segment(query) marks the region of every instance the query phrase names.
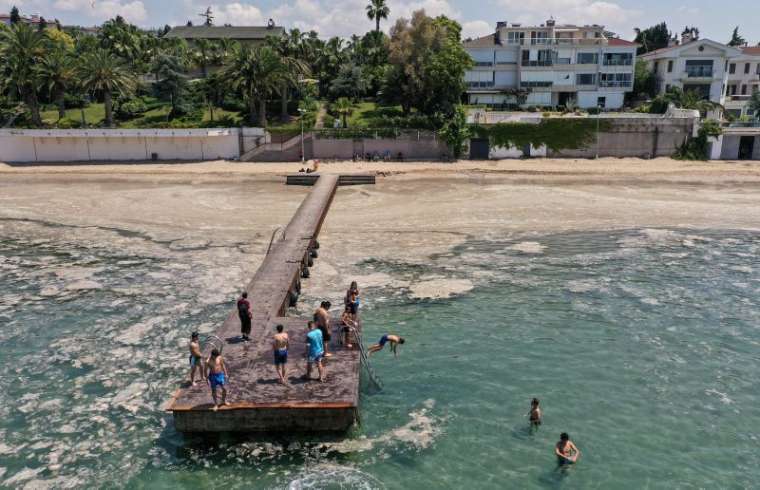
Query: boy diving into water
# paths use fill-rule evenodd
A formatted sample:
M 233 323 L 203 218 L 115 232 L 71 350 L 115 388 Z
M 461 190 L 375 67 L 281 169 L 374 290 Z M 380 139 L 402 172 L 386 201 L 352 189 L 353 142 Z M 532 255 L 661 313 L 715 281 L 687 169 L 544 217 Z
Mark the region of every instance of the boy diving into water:
M 386 343 L 390 342 L 391 346 L 391 350 L 394 354 L 395 357 L 397 357 L 397 345 L 405 343 L 405 339 L 399 336 L 391 334 L 387 334 L 382 336 L 378 343 L 370 347 L 368 351 L 369 355 L 370 355 L 383 349 Z

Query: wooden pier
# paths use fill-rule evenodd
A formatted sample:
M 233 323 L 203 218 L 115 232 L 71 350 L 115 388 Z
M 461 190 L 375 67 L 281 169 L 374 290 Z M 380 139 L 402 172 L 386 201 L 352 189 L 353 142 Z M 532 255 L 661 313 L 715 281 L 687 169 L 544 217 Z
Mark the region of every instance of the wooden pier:
M 167 409 L 173 413 L 176 429 L 181 432 L 269 432 L 286 431 L 331 432 L 348 430 L 358 419 L 360 364 L 360 351 L 342 348 L 339 331 L 334 329 L 330 351 L 335 355 L 324 360 L 328 381 L 320 384 L 315 368 L 310 381 L 301 379 L 306 371 L 306 335 L 308 318 L 285 317 L 288 307 L 295 305 L 301 288 L 301 280 L 313 260 L 318 245 L 317 238 L 340 181 L 340 176 L 310 174 L 309 179 L 314 187 L 305 199 L 286 228 L 274 236 L 266 257 L 247 288 L 253 312 L 251 342 L 240 341 L 240 322 L 236 308 L 203 347 L 204 360 L 213 347 L 220 347 L 229 371 L 227 406 L 214 411 L 210 390 L 204 379 L 194 387 L 183 387 L 176 392 Z M 282 324 L 290 336 L 288 367 L 289 387 L 279 384 L 275 373 L 271 345 L 276 324 Z M 352 179 L 347 179 L 346 186 L 354 183 Z M 338 298 L 331 298 L 333 303 L 338 303 Z

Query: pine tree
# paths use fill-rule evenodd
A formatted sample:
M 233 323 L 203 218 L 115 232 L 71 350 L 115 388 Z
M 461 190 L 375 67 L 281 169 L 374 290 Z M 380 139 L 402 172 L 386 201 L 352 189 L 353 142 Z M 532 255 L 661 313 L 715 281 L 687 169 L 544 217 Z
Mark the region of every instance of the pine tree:
M 736 26 L 732 34 L 731 40 L 727 43 L 728 45 L 733 47 L 742 46 L 746 44 L 746 40 L 739 34 L 738 30 L 738 26 Z
M 14 5 L 11 10 L 10 13 L 10 21 L 11 25 L 15 25 L 19 23 L 21 19 L 18 8 Z

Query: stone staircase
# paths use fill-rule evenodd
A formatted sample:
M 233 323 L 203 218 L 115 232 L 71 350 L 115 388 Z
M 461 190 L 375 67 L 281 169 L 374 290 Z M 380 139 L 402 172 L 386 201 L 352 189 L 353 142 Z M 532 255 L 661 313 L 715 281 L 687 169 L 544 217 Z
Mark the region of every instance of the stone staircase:
M 279 143 L 270 142 L 251 149 L 240 156 L 240 161 L 257 161 L 261 162 L 298 161 L 301 159 L 301 134 Z M 308 133 L 304 135 L 304 147 L 306 155 L 309 155 L 312 144 L 312 135 Z

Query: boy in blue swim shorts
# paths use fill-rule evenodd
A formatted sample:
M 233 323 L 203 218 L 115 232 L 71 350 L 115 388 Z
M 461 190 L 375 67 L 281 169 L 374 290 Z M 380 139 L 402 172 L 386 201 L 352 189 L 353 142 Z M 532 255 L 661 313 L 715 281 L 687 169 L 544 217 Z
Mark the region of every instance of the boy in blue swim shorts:
M 229 404 L 226 400 L 227 392 L 226 387 L 229 377 L 224 360 L 217 349 L 213 349 L 210 356 L 206 361 L 207 379 L 209 385 L 212 391 L 212 396 L 214 403 L 213 411 L 218 410 L 219 406 L 217 395 L 217 389 L 221 387 L 222 401 L 221 405 L 228 406 Z
M 322 361 L 325 354 L 322 332 L 313 321 L 308 321 L 308 328 L 307 339 L 308 348 L 307 371 L 303 378 L 307 380 L 311 380 L 312 365 L 316 364 L 319 374 L 319 380 L 324 383 L 326 379 L 326 370 L 323 365 Z
M 397 345 L 405 343 L 405 339 L 399 336 L 391 334 L 386 334 L 381 337 L 378 343 L 370 347 L 368 351 L 369 355 L 370 355 L 383 349 L 386 343 L 390 342 L 391 346 L 391 350 L 394 354 L 395 357 L 397 357 Z
M 284 329 L 283 325 L 277 325 L 276 328 L 277 333 L 274 335 L 272 344 L 275 369 L 278 375 L 280 383 L 284 385 L 288 384 L 286 376 L 286 367 L 288 355 L 289 337 L 287 333 L 283 331 Z

